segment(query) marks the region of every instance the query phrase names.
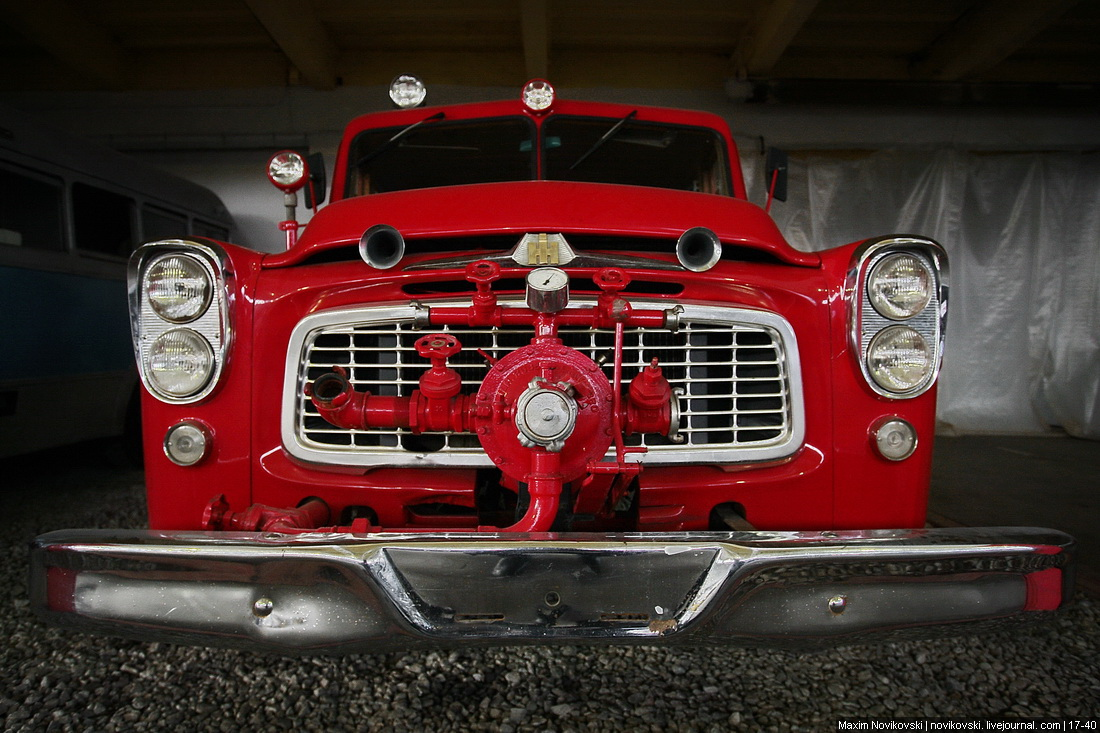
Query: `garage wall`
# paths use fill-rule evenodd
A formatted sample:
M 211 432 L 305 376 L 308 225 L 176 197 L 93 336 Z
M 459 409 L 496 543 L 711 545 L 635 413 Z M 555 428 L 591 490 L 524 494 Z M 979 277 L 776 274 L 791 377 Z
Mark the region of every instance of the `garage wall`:
M 261 251 L 276 252 L 285 249 L 285 234 L 277 229 L 277 223 L 286 217 L 282 193 L 271 184 L 265 174 L 266 165 L 272 153 L 281 147 L 271 148 L 173 151 L 163 150 L 143 151 L 135 154 L 147 162 L 205 186 L 215 192 L 228 207 L 235 220 L 234 243 Z M 299 204 L 297 219 L 301 222 L 308 222 L 312 212 Z M 301 151 L 308 150 L 307 145 L 286 146 Z M 326 156 L 331 165 L 332 156 Z
M 742 153 L 751 199 L 762 202 L 762 148 L 770 143 L 792 151 L 790 199 L 772 208 L 779 225 L 794 246 L 811 251 L 896 231 L 925 234 L 945 244 L 952 260 L 951 310 L 939 413 L 942 431 L 1036 433 L 1058 426 L 1075 435 L 1100 438 L 1100 156 L 1100 129 L 1095 116 L 1068 110 L 901 109 L 805 108 L 734 104 L 719 92 L 588 89 L 560 91 L 574 98 L 702 109 L 728 118 Z M 267 252 L 282 249 L 283 236 L 274 225 L 283 215 L 281 197 L 262 175 L 269 154 L 285 147 L 323 151 L 331 165 L 343 124 L 353 115 L 390 108 L 384 88 L 353 88 L 324 93 L 297 87 L 242 92 L 10 95 L 0 100 L 61 126 L 109 144 L 213 189 L 238 221 L 237 243 Z M 504 98 L 518 93 L 513 88 L 431 88 L 428 103 L 439 104 Z
M 0 102 L 35 114 L 57 126 L 97 140 L 202 183 L 220 195 L 240 225 L 239 243 L 259 250 L 276 251 L 283 246 L 282 235 L 272 224 L 282 216 L 281 197 L 267 182 L 262 169 L 271 153 L 284 148 L 321 150 L 331 163 L 344 125 L 352 116 L 392 108 L 384 87 L 347 87 L 325 92 L 299 87 L 283 88 L 189 92 L 11 93 L 0 96 Z M 973 109 L 806 107 L 734 104 L 720 91 L 699 92 L 644 89 L 566 89 L 558 91 L 573 98 L 698 109 L 713 112 L 728 119 L 742 152 L 750 159 L 765 143 L 797 150 L 890 150 L 1043 151 L 1100 149 L 1100 129 L 1095 116 L 1071 111 L 996 111 Z M 442 87 L 430 87 L 428 104 L 446 104 L 507 98 L 519 94 L 512 87 Z
M 772 212 L 788 240 L 800 249 L 815 250 L 883 234 L 910 233 L 927 235 L 946 245 L 950 261 L 950 311 L 938 416 L 942 432 L 1036 433 L 1057 426 L 1078 437 L 1100 438 L 1100 153 L 1069 152 L 981 154 L 942 150 L 798 155 L 792 157 L 790 200 L 774 205 Z M 752 168 L 762 166 L 757 155 Z

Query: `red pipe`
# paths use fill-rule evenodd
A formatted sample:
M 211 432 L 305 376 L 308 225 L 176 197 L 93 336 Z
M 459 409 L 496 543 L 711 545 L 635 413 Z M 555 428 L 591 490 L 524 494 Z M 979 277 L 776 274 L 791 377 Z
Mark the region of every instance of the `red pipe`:
M 514 524 L 508 527 L 480 526 L 475 529 L 411 527 L 397 528 L 367 527 L 366 532 L 466 532 L 504 532 L 541 533 L 550 531 L 559 511 L 563 486 L 562 476 L 559 472 L 560 454 L 540 449 L 532 450 L 530 470 L 526 477 L 529 495 L 529 504 L 523 516 Z M 204 518 L 204 527 L 213 530 L 226 530 L 276 532 L 291 534 L 322 530 L 329 531 L 348 531 L 349 528 L 323 527 L 330 517 L 329 507 L 320 499 L 311 499 L 298 508 L 282 509 L 256 504 L 241 512 L 230 512 L 224 495 L 217 495 L 207 506 Z
M 410 397 L 381 396 L 356 390 L 348 380 L 345 369 L 338 367 L 334 371 L 324 374 L 307 387 L 307 392 L 321 416 L 335 426 L 352 429 L 387 428 L 397 427 L 410 429 L 413 433 L 430 432 L 470 432 L 473 426 L 476 401 L 474 396 L 459 394 L 452 397 L 436 398 L 425 396 L 421 390 L 415 390 Z
M 642 465 L 625 461 L 628 454 L 646 450 L 624 446 L 623 429 L 633 432 L 670 433 L 673 395 L 655 360 L 631 381 L 629 395 L 622 395 L 622 358 L 625 327 L 665 327 L 665 310 L 635 310 L 618 295 L 629 282 L 629 276 L 614 267 L 601 270 L 593 277 L 602 291 L 596 306 L 545 314 L 526 308 L 504 308 L 497 303 L 490 284 L 499 277 L 499 266 L 485 261 L 470 264 L 466 277 L 478 287 L 474 302 L 470 307 L 429 307 L 428 320 L 430 325 L 477 326 L 535 326 L 531 349 L 555 341 L 559 325 L 614 329 L 615 340 L 611 416 L 615 461 L 591 460 L 588 465 L 589 472 L 636 476 Z M 462 394 L 460 376 L 446 361 L 462 347 L 452 334 L 429 334 L 416 341 L 416 351 L 433 364 L 419 379 L 419 388 L 408 397 L 376 396 L 356 390 L 341 367 L 319 377 L 305 389 L 324 420 L 344 428 L 399 427 L 414 432 L 474 432 L 481 422 L 497 416 L 493 407 L 477 405 L 477 396 Z M 564 482 L 560 454 L 536 446 L 530 449 L 529 471 L 522 477 L 528 488 L 529 504 L 522 518 L 508 528 L 479 527 L 477 531 L 550 532 L 559 511 Z
M 435 306 L 429 307 L 429 325 L 434 326 L 530 326 L 539 314 L 535 311 L 525 308 L 507 308 L 497 305 L 492 310 L 478 311 L 468 307 L 449 307 Z M 596 308 L 561 311 L 553 315 L 558 326 L 585 326 L 601 328 L 612 328 L 617 321 Z M 665 312 L 657 310 L 632 310 L 621 320 L 626 326 L 639 327 L 664 328 L 666 319 Z
M 498 530 L 491 527 L 479 527 L 479 531 L 532 532 L 546 532 L 550 531 L 559 509 L 562 490 L 562 476 L 558 471 L 560 464 L 560 454 L 540 449 L 532 450 L 530 471 L 526 477 L 530 501 L 524 516 L 517 522 L 509 527 Z
M 204 512 L 203 525 L 205 529 L 235 531 L 294 533 L 312 530 L 330 521 L 330 509 L 325 502 L 317 498 L 311 498 L 297 508 L 277 508 L 255 503 L 241 512 L 230 512 L 228 503 L 223 495 L 219 494 L 209 502 Z

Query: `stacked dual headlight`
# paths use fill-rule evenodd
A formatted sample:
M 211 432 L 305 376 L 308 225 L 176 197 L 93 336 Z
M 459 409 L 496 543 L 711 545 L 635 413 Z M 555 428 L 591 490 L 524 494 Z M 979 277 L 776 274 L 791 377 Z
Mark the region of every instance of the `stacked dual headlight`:
M 225 285 L 224 258 L 207 246 L 180 240 L 171 240 L 147 245 L 134 254 L 130 275 L 131 313 L 135 350 L 143 382 L 150 392 L 167 402 L 184 403 L 197 401 L 208 394 L 216 382 L 224 362 L 229 332 Z
M 941 247 L 933 241 L 913 238 L 893 238 L 870 243 L 861 249 L 853 275 L 858 281 L 859 302 L 853 318 L 853 339 L 859 349 L 861 369 L 872 389 L 884 396 L 895 398 L 914 397 L 926 391 L 934 382 L 940 365 L 946 312 L 946 257 Z

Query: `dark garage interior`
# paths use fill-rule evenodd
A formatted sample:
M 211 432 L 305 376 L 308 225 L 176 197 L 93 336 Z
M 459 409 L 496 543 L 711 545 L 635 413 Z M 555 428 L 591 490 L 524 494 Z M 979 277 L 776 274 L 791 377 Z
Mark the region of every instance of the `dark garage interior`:
M 888 233 L 917 233 L 942 243 L 950 256 L 950 306 L 936 408 L 933 456 L 927 527 L 1050 527 L 1077 539 L 1074 603 L 1038 624 L 935 639 L 843 644 L 821 650 L 636 645 L 496 646 L 341 656 L 286 656 L 84 635 L 48 627 L 35 618 L 27 592 L 28 544 L 39 534 L 69 528 L 147 527 L 144 479 L 131 436 L 111 436 L 103 414 L 67 408 L 69 391 L 99 387 L 58 377 L 36 408 L 51 418 L 41 437 L 18 422 L 27 400 L 0 382 L 0 485 L 6 550 L 0 707 L 5 730 L 238 730 L 259 725 L 282 730 L 691 731 L 835 731 L 844 719 L 1096 720 L 1100 713 L 1100 141 L 1100 3 L 1096 0 L 732 0 L 583 3 L 572 0 L 471 0 L 467 3 L 252 0 L 0 2 L 0 153 L 14 145 L 21 125 L 41 126 L 117 152 L 211 190 L 224 204 L 229 242 L 266 254 L 284 250 L 283 198 L 264 177 L 266 162 L 280 149 L 323 154 L 331 167 L 346 123 L 356 115 L 390 110 L 387 87 L 396 74 L 415 73 L 427 84 L 427 106 L 514 99 L 528 79 L 549 79 L 561 98 L 706 111 L 729 123 L 751 202 L 765 205 L 765 150 L 775 145 L 789 154 L 788 196 L 769 210 L 784 238 L 798 251 L 812 253 Z M 54 313 L 52 303 L 6 302 L 14 340 Z M 14 184 L 0 190 L 0 215 L 13 218 L 23 202 Z M 89 318 L 126 320 L 124 293 L 114 308 L 88 310 Z M 123 262 L 113 239 L 97 246 L 97 262 Z M 61 360 L 81 335 L 65 333 L 48 353 Z M 0 224 L 0 256 L 22 246 Z M 8 365 L 33 357 L 9 352 L 0 377 L 14 384 Z M 74 423 L 103 428 L 75 439 Z

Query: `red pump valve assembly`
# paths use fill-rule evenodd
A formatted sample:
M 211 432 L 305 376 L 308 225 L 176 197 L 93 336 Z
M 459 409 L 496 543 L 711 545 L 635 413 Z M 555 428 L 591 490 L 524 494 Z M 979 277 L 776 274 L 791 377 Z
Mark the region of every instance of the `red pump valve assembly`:
M 630 281 L 625 272 L 614 268 L 601 269 L 593 279 L 603 291 L 594 307 L 568 309 L 568 274 L 557 268 L 540 268 L 527 275 L 529 308 L 505 308 L 498 304 L 490 285 L 500 276 L 497 264 L 483 261 L 469 266 L 466 277 L 478 287 L 478 296 L 469 308 L 429 307 L 428 322 L 431 326 L 529 324 L 535 329 L 531 342 L 493 363 L 476 394 L 463 393 L 460 375 L 446 362 L 463 348 L 452 333 L 428 333 L 414 343 L 418 354 L 431 362 L 410 396 L 379 396 L 355 389 L 345 370 L 338 368 L 319 377 L 305 389 L 321 416 L 334 425 L 348 429 L 405 428 L 413 432 L 475 433 L 487 455 L 505 476 L 526 485 L 531 499 L 524 517 L 504 531 L 548 531 L 557 515 L 564 485 L 597 474 L 637 475 L 641 464 L 625 461 L 626 454 L 646 449 L 624 447 L 623 434 L 653 433 L 675 437 L 679 428 L 677 399 L 655 359 L 632 379 L 624 396 L 621 384 L 623 328 L 627 326 L 664 326 L 666 315 L 663 311 L 635 310 L 619 294 Z M 599 365 L 586 355 L 562 344 L 556 333 L 560 324 L 615 328 L 614 377 L 610 382 Z M 610 463 L 602 460 L 614 443 L 617 458 Z

